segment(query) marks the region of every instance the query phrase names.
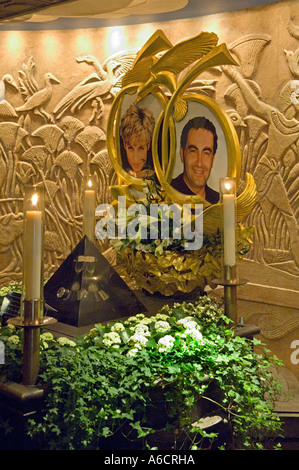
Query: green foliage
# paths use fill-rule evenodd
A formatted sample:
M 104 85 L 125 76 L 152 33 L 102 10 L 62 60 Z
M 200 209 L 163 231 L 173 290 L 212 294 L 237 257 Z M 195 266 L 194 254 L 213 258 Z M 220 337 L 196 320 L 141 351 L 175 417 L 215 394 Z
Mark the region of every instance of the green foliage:
M 273 410 L 273 403 L 280 388 L 271 372 L 271 365 L 280 362 L 265 349 L 262 354 L 255 353 L 255 346 L 263 346 L 258 342 L 235 336 L 217 301 L 205 296 L 195 303 L 177 303 L 172 308 L 165 306 L 156 316 L 148 318 L 140 314 L 123 321 L 111 322 L 105 325 L 96 325 L 86 336 L 75 338 L 73 342 L 65 338 L 55 338 L 49 333 L 41 334 L 41 359 L 39 383 L 45 385 L 45 410 L 30 421 L 29 434 L 44 449 L 104 449 L 111 442 L 114 449 L 116 445 L 132 445 L 136 448 L 160 448 L 159 433 L 166 432 L 173 436 L 172 448 L 207 449 L 214 445 L 224 449 L 261 448 L 268 433 L 276 435 L 280 430 L 280 423 Z M 6 326 L 0 330 L 0 339 L 5 343 L 7 355 L 6 365 L 2 367 L 2 380 L 14 380 L 20 377 L 22 333 Z M 225 427 L 224 440 L 219 441 L 218 431 L 205 429 L 200 424 L 205 414 L 195 417 L 193 413 L 199 402 L 203 406 L 210 405 L 216 414 L 221 416 Z

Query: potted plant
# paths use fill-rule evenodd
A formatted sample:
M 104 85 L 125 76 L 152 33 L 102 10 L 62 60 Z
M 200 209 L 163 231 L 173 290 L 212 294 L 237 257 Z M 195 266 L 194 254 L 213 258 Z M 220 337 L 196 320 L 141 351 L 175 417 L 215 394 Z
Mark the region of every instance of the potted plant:
M 177 303 L 172 307 L 165 305 L 155 316 L 149 317 L 139 314 L 121 321 L 95 325 L 85 336 L 72 339 L 56 338 L 48 331 L 41 334 L 41 360 L 38 384 L 45 389 L 44 405 L 41 411 L 29 419 L 27 433 L 34 445 L 42 449 L 235 449 L 251 449 L 262 448 L 268 435 L 277 436 L 281 430 L 281 424 L 274 410 L 274 401 L 281 388 L 271 371 L 271 366 L 280 362 L 269 351 L 255 352 L 257 344 L 261 349 L 261 343 L 255 339 L 251 340 L 237 336 L 216 300 L 208 296 L 202 296 L 198 301 Z M 21 381 L 22 347 L 22 331 L 8 325 L 0 329 L 0 339 L 5 345 L 6 359 L 0 370 L 1 381 Z

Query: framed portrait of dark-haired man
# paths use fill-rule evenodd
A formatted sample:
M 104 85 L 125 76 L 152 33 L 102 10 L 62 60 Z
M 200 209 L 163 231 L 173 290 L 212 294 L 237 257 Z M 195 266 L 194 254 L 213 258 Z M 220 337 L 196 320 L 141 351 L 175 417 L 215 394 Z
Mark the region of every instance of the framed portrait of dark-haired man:
M 227 113 L 212 99 L 203 95 L 189 94 L 182 97 L 187 103 L 187 111 L 184 118 L 174 123 L 174 130 L 171 134 L 174 142 L 169 153 L 168 171 L 166 173 L 159 165 L 159 160 L 155 159 L 158 177 L 167 194 L 176 202 L 185 203 L 201 203 L 205 206 L 219 203 L 219 179 L 227 176 L 236 178 L 237 184 L 240 174 L 241 158 L 238 138 L 233 124 Z M 163 125 L 168 125 L 166 119 Z

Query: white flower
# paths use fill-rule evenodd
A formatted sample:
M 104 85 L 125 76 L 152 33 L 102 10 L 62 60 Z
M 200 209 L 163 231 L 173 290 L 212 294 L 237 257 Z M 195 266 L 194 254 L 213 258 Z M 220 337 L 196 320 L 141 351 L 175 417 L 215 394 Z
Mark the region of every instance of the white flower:
M 83 339 L 88 339 L 89 337 L 91 338 L 97 336 L 98 336 L 99 333 L 97 329 L 96 328 L 92 328 L 89 332 L 87 336 Z
M 178 324 L 183 326 L 183 328 L 187 329 L 192 330 L 192 329 L 200 331 L 200 325 L 191 318 L 193 317 L 186 317 L 181 319 L 177 322 Z
M 171 335 L 167 335 L 159 339 L 158 344 L 158 348 L 159 352 L 164 352 L 167 350 L 172 349 L 172 348 L 174 344 L 175 340 Z
M 103 344 L 107 345 L 105 346 L 110 346 L 121 343 L 121 339 L 118 333 L 111 331 L 113 332 L 105 333 L 103 339 Z
M 129 350 L 126 355 L 129 357 L 133 357 L 137 355 L 136 354 L 140 351 L 139 350 L 138 348 L 133 348 Z
M 158 320 L 168 321 L 167 320 L 169 317 L 169 315 L 160 313 L 157 313 L 155 317 Z
M 147 325 L 151 323 L 152 323 L 153 319 L 151 318 L 147 318 L 145 317 L 144 319 L 140 320 L 140 324 Z
M 159 332 L 165 332 L 170 330 L 171 328 L 170 324 L 166 321 L 158 320 L 155 324 L 155 330 Z
M 72 346 L 72 347 L 76 346 L 76 343 L 73 341 L 65 337 L 59 337 L 57 340 L 58 343 L 63 346 L 65 345 Z
M 146 336 L 150 336 L 150 332 L 148 326 L 145 324 L 140 323 L 138 324 L 131 329 L 135 332 L 133 333 L 135 333 Z
M 13 336 L 8 337 L 7 342 L 9 342 L 15 345 L 18 345 L 20 341 L 19 336 L 15 335 L 11 335 Z
M 138 333 L 134 333 L 129 339 L 128 344 L 136 348 L 141 349 L 145 346 L 148 340 L 148 339 L 145 335 Z
M 137 317 L 136 316 L 132 316 L 130 317 L 125 321 L 131 323 L 132 323 L 137 321 Z
M 139 320 L 141 320 L 145 318 L 145 315 L 142 313 L 138 313 L 140 314 L 136 314 L 136 318 Z
M 52 341 L 54 338 L 53 334 L 49 332 L 45 332 L 40 335 L 40 339 L 43 341 Z
M 120 332 L 125 330 L 125 328 L 123 324 L 119 322 L 118 322 L 113 325 L 112 324 L 111 331 L 114 332 Z
M 195 329 L 186 329 L 184 333 L 181 336 L 184 338 L 190 337 L 194 340 L 198 341 L 202 341 L 203 337 L 200 331 L 199 331 Z

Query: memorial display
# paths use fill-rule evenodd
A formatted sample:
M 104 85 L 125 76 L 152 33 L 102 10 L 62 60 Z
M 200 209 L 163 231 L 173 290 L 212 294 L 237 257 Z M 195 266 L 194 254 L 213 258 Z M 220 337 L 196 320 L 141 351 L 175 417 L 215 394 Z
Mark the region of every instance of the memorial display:
M 240 189 L 241 154 L 237 133 L 227 113 L 211 98 L 185 90 L 207 68 L 238 64 L 224 44 L 219 44 L 216 33 L 203 32 L 173 46 L 162 31 L 158 30 L 146 42 L 121 78 L 122 87 L 113 100 L 107 122 L 107 150 L 118 181 L 110 187 L 113 203 L 96 205 L 96 187 L 89 169 L 84 178 L 84 195 L 82 203 L 83 236 L 46 283 L 43 274 L 44 208 L 37 204 L 37 192 L 43 185 L 33 188 L 30 198 L 24 198 L 24 262 L 20 315 L 9 318 L 0 330 L 0 338 L 8 352 L 0 387 L 1 394 L 22 402 L 22 416 L 26 419 L 24 403 L 28 398 L 38 405 L 26 425 L 27 446 L 36 449 L 128 449 L 203 449 L 224 448 L 230 450 L 263 447 L 268 431 L 279 432 L 280 423 L 273 409 L 279 386 L 269 369 L 280 362 L 265 351 L 263 356 L 253 350 L 253 346 L 263 347 L 253 336 L 260 330 L 248 330 L 240 320 L 237 309 L 237 286 L 247 281 L 238 277 L 238 260 L 248 249 L 252 227 L 242 226 L 242 219 L 251 212 L 256 202 L 256 184 L 251 174 L 246 172 L 245 185 Z M 118 266 L 134 279 L 139 290 L 152 297 L 165 298 L 165 304 L 155 315 L 151 314 L 100 250 L 98 243 L 106 238 L 116 254 Z M 224 306 L 205 291 L 206 286 L 224 285 Z M 53 335 L 46 326 L 60 322 L 68 335 Z M 84 335 L 73 335 L 68 327 L 90 327 Z M 171 297 L 182 301 L 166 305 Z M 188 299 L 187 294 L 196 294 L 196 301 Z
M 168 204 L 168 211 L 171 219 L 169 232 L 164 237 L 161 231 L 164 216 L 159 210 L 156 216 L 159 229 L 154 237 L 149 230 L 135 242 L 136 236 L 119 238 L 111 243 L 118 255 L 118 261 L 128 274 L 135 279 L 137 285 L 152 294 L 157 292 L 166 296 L 192 292 L 196 289 L 203 292 L 206 285 L 211 285 L 214 278 L 219 278 L 222 272 L 221 243 L 221 212 L 222 204 L 219 200 L 219 178 L 234 177 L 237 193 L 241 164 L 240 149 L 237 134 L 230 118 L 215 101 L 208 97 L 194 93 L 185 93 L 187 86 L 206 69 L 226 64 L 237 64 L 224 44 L 217 45 L 218 37 L 213 33 L 202 33 L 171 47 L 162 31 L 156 31 L 138 53 L 132 67 L 122 78 L 123 87 L 114 100 L 109 116 L 107 142 L 111 161 L 119 177 L 119 185 L 111 187 L 113 198 L 125 196 L 128 205 L 138 201 L 144 211 L 138 227 L 149 227 L 153 219 L 150 212 L 153 204 L 157 203 L 161 209 Z M 145 113 L 150 111 L 153 122 L 150 134 L 151 144 L 149 148 L 151 158 L 139 156 L 140 161 L 144 166 L 142 178 L 124 167 L 121 148 L 126 120 L 130 119 L 131 134 L 136 126 L 137 135 L 130 135 L 133 148 L 146 130 L 141 127 L 146 125 Z M 242 220 L 253 209 L 256 198 L 256 186 L 251 174 L 247 173 L 245 189 L 236 195 L 235 233 L 237 250 L 235 255 L 241 257 L 249 245 L 250 228 L 245 229 L 241 224 Z M 201 231 L 201 243 L 185 250 L 183 229 L 187 221 L 193 229 L 191 238 Z M 209 147 L 209 155 L 205 147 L 205 163 L 198 164 L 193 156 L 203 151 L 203 146 Z M 188 205 L 190 209 L 189 220 L 184 218 L 183 209 Z M 188 66 L 188 71 L 180 82 L 177 77 Z M 161 50 L 167 51 L 157 60 L 154 54 Z M 175 226 L 175 215 L 181 220 L 181 224 Z M 184 148 L 187 142 L 193 153 Z M 196 213 L 197 207 L 202 207 L 202 211 Z M 146 63 L 152 73 L 147 73 Z M 153 237 L 156 245 L 153 250 Z M 130 118 L 126 116 L 129 108 Z M 126 223 L 132 223 L 130 217 Z M 175 228 L 181 235 L 174 232 Z

